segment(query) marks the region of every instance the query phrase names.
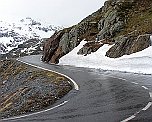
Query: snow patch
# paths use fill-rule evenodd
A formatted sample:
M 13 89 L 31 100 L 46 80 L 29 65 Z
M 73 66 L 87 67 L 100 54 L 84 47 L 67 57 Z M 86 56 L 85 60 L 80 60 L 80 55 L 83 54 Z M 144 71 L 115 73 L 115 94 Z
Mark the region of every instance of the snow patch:
M 84 41 L 82 41 L 79 46 L 74 49 L 69 53 L 60 59 L 60 60 L 59 64 L 64 65 L 70 65 L 80 67 L 86 67 L 99 69 L 108 70 L 113 70 L 129 72 L 140 73 L 148 74 L 152 74 L 152 46 L 151 46 L 140 52 L 135 53 L 130 55 L 125 55 L 119 58 L 114 59 L 105 56 L 106 52 L 112 47 L 111 46 L 105 45 L 102 47 L 96 52 L 86 56 L 78 55 L 77 54 L 77 53 L 82 47 L 86 42 Z M 152 36 L 151 37 L 152 39 Z
M 2 44 L 4 46 L 7 48 L 6 51 L 7 52 L 11 51 L 12 49 L 16 47 L 17 44 L 19 44 L 19 42 L 15 44 L 16 43 L 12 43 L 13 39 L 13 37 L 1 37 L 0 40 L 0 48 Z M 13 46 L 9 46 L 9 45 L 11 42 Z M 1 51 L 0 50 L 1 54 L 3 54 L 3 51 Z
M 151 42 L 151 47 L 152 45 L 152 36 L 150 36 Z
M 19 44 L 22 44 L 30 39 L 35 39 L 42 40 L 44 38 L 48 38 L 57 30 L 63 29 L 62 28 L 62 27 L 51 25 L 48 24 L 44 22 L 38 21 L 36 21 L 29 17 L 26 18 L 19 21 L 13 22 L 15 23 L 9 23 L 2 21 L 0 21 L 0 52 L 1 54 L 5 54 L 12 50 L 12 49 L 17 48 Z

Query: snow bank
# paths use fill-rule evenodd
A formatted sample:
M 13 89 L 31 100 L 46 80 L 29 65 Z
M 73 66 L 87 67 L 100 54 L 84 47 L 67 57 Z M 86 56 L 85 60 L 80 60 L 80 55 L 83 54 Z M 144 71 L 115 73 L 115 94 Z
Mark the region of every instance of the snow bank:
M 152 44 L 152 36 L 150 36 L 151 42 L 151 46 Z
M 87 42 L 82 41 L 78 47 L 77 47 L 72 51 L 60 59 L 60 63 L 58 64 L 65 65 L 70 65 L 80 67 L 85 67 L 101 69 L 108 70 L 115 70 L 129 72 L 139 73 L 148 74 L 152 74 L 152 46 L 140 52 L 135 53 L 130 55 L 126 55 L 116 59 L 109 58 L 105 56 L 106 52 L 111 46 L 105 45 L 102 47 L 96 52 L 86 56 L 78 55 L 77 54 L 78 50 Z M 151 35 L 151 39 L 152 41 L 152 37 Z
M 38 22 L 34 20 L 31 18 L 28 17 L 19 21 L 17 21 L 13 23 L 12 22 L 10 23 L 2 21 L 0 21 L 0 54 L 5 54 L 12 50 L 12 49 L 17 48 L 19 44 L 22 44 L 30 39 L 38 39 L 40 40 L 44 38 L 49 38 L 52 34 L 53 36 L 54 31 L 57 30 L 61 29 L 60 27 L 56 27 L 53 25 L 48 25 L 47 23 L 39 21 Z M 23 49 L 22 52 L 24 51 Z
M 1 37 L 0 40 L 0 45 L 3 44 L 6 48 L 8 44 L 9 45 L 12 40 L 13 42 L 13 37 Z M 7 50 L 8 51 L 12 50 L 14 47 L 8 47 Z

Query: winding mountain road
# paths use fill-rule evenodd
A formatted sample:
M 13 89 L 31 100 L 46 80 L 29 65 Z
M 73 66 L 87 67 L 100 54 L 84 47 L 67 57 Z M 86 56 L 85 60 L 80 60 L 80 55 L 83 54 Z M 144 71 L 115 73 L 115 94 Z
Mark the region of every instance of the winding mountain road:
M 125 122 L 129 121 L 146 122 L 152 122 L 152 75 L 145 75 L 129 73 L 125 73 L 114 71 L 97 70 L 93 69 L 85 68 L 80 68 L 69 66 L 50 65 L 40 61 L 40 56 L 28 56 L 19 59 L 21 61 L 47 69 L 62 73 L 68 76 L 76 82 L 74 89 L 63 98 L 57 102 L 52 106 L 45 111 L 19 117 L 2 120 L 0 121 L 15 122 Z

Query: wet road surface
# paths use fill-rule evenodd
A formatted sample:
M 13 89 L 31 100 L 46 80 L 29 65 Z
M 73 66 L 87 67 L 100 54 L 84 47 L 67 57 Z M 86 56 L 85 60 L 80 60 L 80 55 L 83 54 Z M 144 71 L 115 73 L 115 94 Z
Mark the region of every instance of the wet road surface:
M 27 57 L 24 57 L 19 60 L 21 60 L 28 63 L 59 72 L 64 74 L 68 76 L 74 80 L 79 86 L 79 90 L 74 89 L 63 98 L 49 108 L 56 107 L 48 111 L 41 112 L 37 114 L 27 116 L 15 119 L 3 120 L 1 121 L 14 122 L 122 122 L 128 121 L 131 122 L 152 122 L 152 112 L 151 101 L 152 93 L 151 95 L 152 89 L 152 75 L 145 75 L 129 73 L 125 73 L 114 71 L 99 70 L 86 68 L 80 68 L 69 66 L 49 65 L 40 61 L 40 56 L 31 56 Z M 59 103 L 62 105 L 58 107 Z M 66 104 L 61 104 L 64 103 Z

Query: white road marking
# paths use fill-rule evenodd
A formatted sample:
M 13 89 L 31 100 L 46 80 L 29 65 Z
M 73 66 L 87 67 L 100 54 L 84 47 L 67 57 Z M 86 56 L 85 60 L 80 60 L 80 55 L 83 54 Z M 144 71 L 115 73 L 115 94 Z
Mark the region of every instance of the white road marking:
M 27 115 L 17 116 L 19 117 L 14 117 L 3 119 L 2 120 L 4 121 L 17 119 L 29 116 L 35 115 L 41 113 L 46 112 L 59 107 L 67 103 L 69 101 L 64 101 L 64 102 L 58 105 L 48 109 L 41 111 L 33 113 Z M 79 87 L 74 80 L 69 77 L 68 76 L 58 72 L 51 70 L 43 68 L 42 67 L 33 65 L 25 62 L 18 59 L 16 60 L 19 61 L 23 63 L 34 67 L 48 71 L 50 71 L 58 74 L 66 77 L 67 78 L 74 84 L 75 90 L 79 90 Z
M 58 74 L 62 75 L 66 77 L 72 81 L 74 85 L 76 90 L 79 90 L 79 88 L 75 81 L 74 81 L 69 77 L 63 74 L 50 70 L 37 66 L 27 63 L 18 59 L 17 60 L 21 62 L 29 65 L 35 67 L 45 70 L 57 73 Z M 48 111 L 63 105 L 69 101 L 65 101 L 59 105 L 56 106 L 52 108 L 42 111 L 34 113 L 27 115 L 20 116 L 18 117 L 13 117 L 15 118 L 11 117 L 13 118 L 3 119 L 4 120 L 10 120 L 19 118 L 23 118 L 24 117 L 33 115 Z M 146 107 L 145 107 L 141 110 L 137 112 L 135 112 L 137 113 L 133 115 L 126 119 L 121 121 L 122 122 L 129 122 L 127 121 L 131 120 L 137 116 L 134 116 L 138 114 L 143 110 L 144 111 L 151 107 L 152 103 L 152 102 L 149 102 Z M 121 78 L 117 78 L 125 81 L 127 80 L 122 78 Z M 149 93 L 151 98 L 152 98 L 152 93 L 151 92 Z M 133 82 L 132 83 L 137 85 L 139 83 Z M 147 87 L 143 86 L 142 85 L 143 88 L 148 89 Z M 113 77 L 116 78 L 118 77 Z
M 127 121 L 131 120 L 137 116 L 133 115 L 128 118 L 120 122 L 129 122 Z
M 135 112 L 137 113 L 133 115 L 126 119 L 121 121 L 122 122 L 127 122 L 131 120 L 136 117 L 136 115 L 140 113 L 141 111 L 145 111 L 151 107 L 152 106 L 152 102 L 149 102 L 143 109 L 137 112 Z M 138 85 L 140 83 L 134 82 L 130 82 L 136 85 Z M 147 90 L 148 90 L 148 88 L 144 86 L 140 86 L 143 88 Z M 152 92 L 149 92 L 150 98 L 152 98 Z
M 139 114 L 141 111 L 138 111 L 138 113 L 137 111 L 135 115 Z
M 151 107 L 152 103 L 152 102 L 149 102 L 146 107 L 141 110 L 146 111 L 147 109 Z
M 133 115 L 126 119 L 121 121 L 122 122 L 127 122 L 131 120 L 136 117 L 136 115 L 140 113 L 141 111 L 145 111 L 151 107 L 152 103 L 152 102 L 149 102 L 146 107 L 145 106 L 142 110 L 138 111 Z M 114 78 L 121 79 L 119 80 L 128 81 L 126 79 L 112 76 Z M 136 85 L 139 85 L 139 83 L 135 82 L 130 82 Z M 148 88 L 144 86 L 140 86 L 143 88 L 147 90 L 148 90 Z M 150 98 L 152 98 L 152 92 L 149 92 Z
M 133 115 L 126 119 L 121 121 L 122 122 L 129 122 L 127 121 L 131 120 L 136 117 L 136 115 L 140 113 L 141 111 L 145 111 L 151 107 L 152 103 L 152 102 L 150 102 L 145 106 L 147 107 L 145 107 L 141 110 L 137 112 L 135 112 L 137 113 Z
M 152 98 L 152 92 L 149 92 L 150 98 Z
M 130 82 L 137 85 L 139 84 L 136 82 Z
M 52 110 L 61 106 L 67 103 L 69 101 L 64 101 L 64 102 L 58 105 L 51 108 L 47 109 L 46 110 L 33 113 L 27 115 L 17 116 L 19 117 L 14 117 L 3 119 L 1 120 L 5 121 L 10 120 L 19 119 L 25 117 L 34 115 L 38 114 Z
M 112 76 L 109 77 L 115 78 L 120 80 L 127 81 L 126 79 L 118 77 Z
M 148 88 L 144 86 L 141 86 L 145 89 L 148 90 Z
M 48 71 L 50 71 L 58 74 L 66 77 L 67 78 L 73 83 L 75 90 L 79 90 L 79 87 L 77 83 L 72 79 L 68 76 L 64 74 L 51 70 L 38 66 L 30 64 L 26 62 L 22 61 L 18 59 L 16 60 L 19 61 L 28 65 L 41 69 Z

